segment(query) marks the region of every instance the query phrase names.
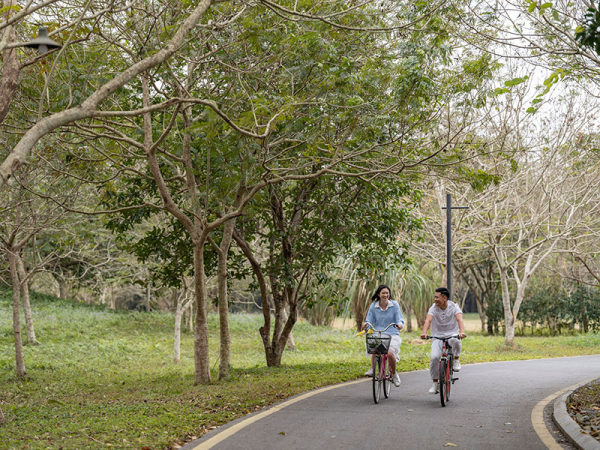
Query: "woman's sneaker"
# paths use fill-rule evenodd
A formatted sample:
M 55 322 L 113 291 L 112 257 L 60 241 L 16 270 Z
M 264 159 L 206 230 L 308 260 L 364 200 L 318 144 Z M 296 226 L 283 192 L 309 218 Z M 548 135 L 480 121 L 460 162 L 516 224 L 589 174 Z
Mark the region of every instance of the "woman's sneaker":
M 435 394 L 438 393 L 438 382 L 433 382 L 433 383 L 428 392 L 431 394 Z
M 398 373 L 395 373 L 392 378 L 392 380 L 394 384 L 396 387 L 400 387 L 401 383 L 401 381 Z
M 374 376 L 373 375 L 373 368 L 371 368 L 365 372 L 365 376 L 370 377 Z
M 453 370 L 456 372 L 460 371 L 461 367 L 461 365 L 458 359 L 454 359 L 453 366 Z

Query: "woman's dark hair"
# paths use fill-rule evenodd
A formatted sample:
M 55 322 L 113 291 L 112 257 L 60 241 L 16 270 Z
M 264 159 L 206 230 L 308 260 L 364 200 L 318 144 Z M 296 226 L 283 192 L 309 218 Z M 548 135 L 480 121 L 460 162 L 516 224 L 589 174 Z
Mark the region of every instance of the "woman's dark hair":
M 439 293 L 447 297 L 448 299 L 450 296 L 450 294 L 448 289 L 444 287 L 440 287 L 435 290 L 436 293 Z
M 383 284 L 377 288 L 377 289 L 371 299 L 373 303 L 374 302 L 380 300 L 380 292 L 384 289 L 388 289 L 388 290 L 390 293 L 390 299 L 392 298 L 391 291 L 391 290 L 387 285 Z

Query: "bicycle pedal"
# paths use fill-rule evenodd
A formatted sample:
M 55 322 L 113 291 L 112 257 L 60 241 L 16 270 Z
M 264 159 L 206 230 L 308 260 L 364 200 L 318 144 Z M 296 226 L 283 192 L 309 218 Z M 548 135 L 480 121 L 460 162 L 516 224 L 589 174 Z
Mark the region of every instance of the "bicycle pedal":
M 453 383 L 458 380 L 460 379 L 458 378 L 452 378 L 452 380 L 451 380 Z

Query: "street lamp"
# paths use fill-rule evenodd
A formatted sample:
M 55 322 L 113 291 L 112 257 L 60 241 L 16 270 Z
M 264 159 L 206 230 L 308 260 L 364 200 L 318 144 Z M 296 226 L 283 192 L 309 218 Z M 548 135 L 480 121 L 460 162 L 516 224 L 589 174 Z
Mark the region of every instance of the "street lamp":
M 23 45 L 23 46 L 37 49 L 40 54 L 44 54 L 50 50 L 57 48 L 61 48 L 62 45 L 54 41 L 48 37 L 48 32 L 46 27 L 40 27 L 38 31 L 38 37 L 31 41 Z
M 446 242 L 447 247 L 446 251 L 447 267 L 447 288 L 450 295 L 449 300 L 452 300 L 452 293 L 453 295 L 452 286 L 452 227 L 452 209 L 468 209 L 468 207 L 456 206 L 452 206 L 451 199 L 451 194 L 447 193 L 446 196 L 446 207 L 442 207 L 442 209 L 446 209 L 447 221 L 447 225 L 446 229 L 447 233 Z

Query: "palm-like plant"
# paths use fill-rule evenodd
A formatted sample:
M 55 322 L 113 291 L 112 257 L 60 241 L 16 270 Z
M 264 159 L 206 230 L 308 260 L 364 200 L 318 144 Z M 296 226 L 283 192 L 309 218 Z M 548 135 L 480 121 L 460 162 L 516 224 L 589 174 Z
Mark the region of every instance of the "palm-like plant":
M 438 282 L 435 268 L 428 262 L 413 263 L 405 267 L 400 267 L 384 262 L 382 267 L 379 271 L 373 270 L 367 275 L 360 271 L 353 259 L 349 257 L 341 256 L 336 261 L 335 268 L 320 278 L 322 282 L 312 284 L 308 289 L 306 298 L 301 309 L 302 314 L 313 324 L 331 324 L 336 315 L 348 319 L 353 317 L 357 330 L 361 329 L 369 307 L 371 297 L 379 284 L 386 284 L 390 287 L 394 299 L 400 303 L 405 317 L 407 331 L 412 331 L 412 316 L 415 315 L 419 328 L 423 325 L 427 311 L 431 303 L 431 298 Z

